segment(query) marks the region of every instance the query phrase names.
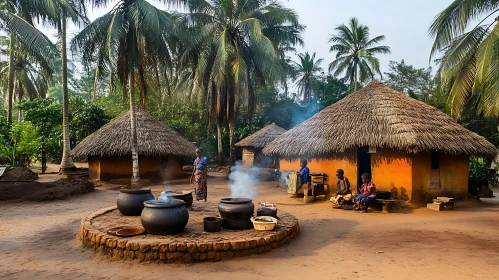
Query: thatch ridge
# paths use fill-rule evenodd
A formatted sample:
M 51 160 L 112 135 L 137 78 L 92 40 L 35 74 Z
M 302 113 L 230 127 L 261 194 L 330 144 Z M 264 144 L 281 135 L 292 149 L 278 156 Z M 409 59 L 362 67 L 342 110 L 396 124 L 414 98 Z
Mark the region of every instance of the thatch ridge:
M 174 130 L 166 126 L 157 120 L 145 111 L 140 109 L 136 109 L 137 127 L 138 152 L 139 156 L 165 156 L 169 155 L 182 156 L 195 156 L 195 145 L 190 142 Z M 72 151 L 73 156 L 120 156 L 131 155 L 130 111 L 128 111 L 114 119 L 81 141 Z
M 236 143 L 235 146 L 242 147 L 263 148 L 270 143 L 277 137 L 287 131 L 274 123 L 271 124 L 266 126 L 258 131 Z
M 284 133 L 264 148 L 263 153 L 267 155 L 278 155 L 287 157 L 304 156 L 314 156 L 344 151 L 349 148 L 363 146 L 387 147 L 406 151 L 412 153 L 423 151 L 434 151 L 446 154 L 459 154 L 481 156 L 494 156 L 497 152 L 496 147 L 483 137 L 466 129 L 449 116 L 436 108 L 398 92 L 377 81 L 372 81 L 362 89 L 349 95 L 338 102 L 324 109 L 294 128 Z

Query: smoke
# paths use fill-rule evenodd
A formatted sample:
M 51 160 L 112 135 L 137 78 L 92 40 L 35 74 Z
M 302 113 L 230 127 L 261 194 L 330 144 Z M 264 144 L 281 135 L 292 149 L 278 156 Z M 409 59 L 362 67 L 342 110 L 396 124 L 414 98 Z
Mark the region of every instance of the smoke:
M 289 178 L 289 172 L 281 172 L 281 174 L 279 180 L 284 186 L 286 188 L 288 188 Z
M 167 203 L 169 203 L 171 201 L 172 197 L 168 195 L 168 194 L 172 192 L 173 191 L 163 191 L 160 193 L 160 197 L 159 195 L 158 200 L 165 201 Z
M 257 188 L 257 184 L 259 181 L 259 168 L 255 167 L 246 167 L 241 165 L 241 161 L 237 161 L 234 166 L 231 167 L 231 172 L 228 177 L 230 181 L 229 184 L 231 191 L 231 198 L 248 198 L 252 199 L 258 194 Z

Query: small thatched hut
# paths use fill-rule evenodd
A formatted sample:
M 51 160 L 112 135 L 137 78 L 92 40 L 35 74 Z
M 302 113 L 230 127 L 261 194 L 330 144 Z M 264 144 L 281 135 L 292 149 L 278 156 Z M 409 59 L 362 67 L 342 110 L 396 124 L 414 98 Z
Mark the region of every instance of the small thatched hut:
M 175 131 L 155 119 L 145 111 L 137 108 L 136 112 L 137 124 L 137 136 L 140 174 L 141 178 L 155 180 L 159 180 L 181 178 L 183 174 L 182 165 L 182 157 L 195 156 L 195 146 Z M 120 178 L 131 178 L 132 172 L 130 117 L 130 112 L 121 115 L 82 140 L 72 151 L 73 156 L 88 156 L 89 172 L 90 178 L 105 181 Z
M 245 165 L 250 166 L 271 167 L 274 163 L 274 159 L 271 157 L 266 157 L 262 155 L 262 149 L 267 145 L 272 142 L 275 138 L 287 131 L 273 123 L 271 124 L 266 126 L 260 130 L 236 143 L 235 146 L 243 148 L 242 155 L 242 164 Z
M 495 156 L 496 148 L 484 138 L 464 128 L 450 117 L 437 109 L 394 90 L 377 81 L 373 81 L 363 88 L 321 111 L 301 124 L 279 136 L 263 150 L 264 155 L 277 155 L 288 158 L 280 161 L 281 171 L 296 171 L 299 167 L 298 158 L 303 157 L 312 160 L 309 164 L 311 172 L 328 173 L 329 183 L 335 189 L 335 170 L 342 168 L 352 184 L 352 190 L 359 184 L 361 173 L 370 173 L 378 189 L 391 191 L 398 199 L 409 200 L 419 200 L 429 196 L 444 195 L 462 197 L 467 195 L 469 156 Z

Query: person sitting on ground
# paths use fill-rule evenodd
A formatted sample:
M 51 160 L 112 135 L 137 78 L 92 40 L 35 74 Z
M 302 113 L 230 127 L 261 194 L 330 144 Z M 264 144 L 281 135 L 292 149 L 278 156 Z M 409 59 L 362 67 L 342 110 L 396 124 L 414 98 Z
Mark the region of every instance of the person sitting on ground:
M 350 189 L 350 183 L 348 179 L 344 175 L 344 170 L 340 169 L 336 171 L 336 177 L 338 178 L 336 196 L 332 197 L 330 200 L 333 204 L 335 207 L 339 207 L 343 205 L 350 200 L 351 200 L 352 197 Z
M 309 177 L 310 171 L 308 167 L 307 168 L 307 163 L 308 163 L 306 159 L 301 159 L 300 161 L 299 182 L 299 188 L 297 188 L 297 190 L 303 186 L 305 184 L 310 182 L 310 175 Z
M 361 212 L 367 212 L 370 201 L 374 200 L 376 197 L 376 189 L 375 185 L 371 180 L 371 176 L 369 173 L 365 173 L 361 176 L 363 184 L 359 190 L 360 193 L 356 195 L 353 197 L 353 201 L 355 204 L 354 209 L 356 209 L 360 211 Z

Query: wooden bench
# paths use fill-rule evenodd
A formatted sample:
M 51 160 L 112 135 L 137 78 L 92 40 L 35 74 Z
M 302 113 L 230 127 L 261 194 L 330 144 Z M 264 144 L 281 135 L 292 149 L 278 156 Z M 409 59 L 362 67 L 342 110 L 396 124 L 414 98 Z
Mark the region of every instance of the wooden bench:
M 391 207 L 395 202 L 395 200 L 385 199 L 377 199 L 370 201 L 371 204 L 375 204 L 382 205 L 382 213 L 390 213 Z

